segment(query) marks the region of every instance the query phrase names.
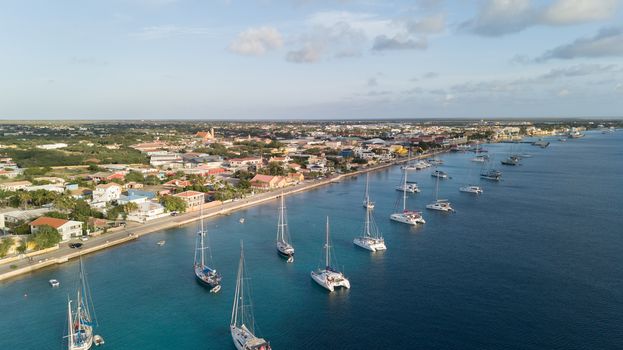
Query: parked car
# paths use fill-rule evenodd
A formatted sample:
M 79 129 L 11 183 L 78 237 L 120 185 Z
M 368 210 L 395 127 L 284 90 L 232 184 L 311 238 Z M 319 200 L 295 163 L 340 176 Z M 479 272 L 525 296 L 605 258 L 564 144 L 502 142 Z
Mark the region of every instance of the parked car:
M 71 248 L 80 248 L 84 245 L 81 243 L 70 243 L 68 246 Z
M 89 237 L 87 236 L 82 236 L 81 235 L 80 240 L 84 241 L 88 241 Z

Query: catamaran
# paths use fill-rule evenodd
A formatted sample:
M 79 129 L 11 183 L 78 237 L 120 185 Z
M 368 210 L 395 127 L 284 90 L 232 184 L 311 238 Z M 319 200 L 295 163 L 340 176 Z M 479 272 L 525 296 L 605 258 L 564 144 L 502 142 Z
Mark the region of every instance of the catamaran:
M 269 342 L 262 338 L 256 337 L 254 327 L 254 319 L 252 307 L 250 300 L 250 296 L 247 296 L 248 300 L 245 300 L 245 291 L 248 295 L 249 288 L 245 286 L 245 266 L 243 249 L 243 245 L 241 241 L 240 259 L 239 263 L 236 287 L 234 297 L 230 327 L 231 335 L 235 346 L 237 350 L 271 350 Z
M 481 194 L 484 192 L 482 188 L 478 186 L 474 185 L 467 185 L 469 186 L 464 186 L 459 188 L 460 192 L 463 192 L 477 194 Z
M 408 182 L 395 187 L 397 191 L 412 193 L 419 193 L 420 191 L 419 187 L 418 187 L 416 182 Z
M 380 233 L 372 215 L 372 210 L 367 208 L 366 213 L 363 234 L 353 240 L 354 244 L 362 248 L 369 250 L 373 252 L 387 249 L 385 244 L 384 239 Z
M 350 288 L 349 280 L 346 278 L 342 272 L 337 271 L 337 269 L 331 266 L 330 256 L 331 256 L 329 233 L 329 219 L 327 216 L 326 227 L 326 240 L 324 248 L 325 260 L 325 264 L 324 268 L 319 268 L 316 270 L 311 272 L 311 278 L 317 283 L 328 290 L 332 292 L 334 291 L 336 287 L 341 287 Z
M 290 240 L 287 222 L 286 209 L 284 201 L 284 196 L 282 192 L 281 199 L 281 203 L 279 217 L 277 227 L 277 234 L 276 245 L 277 251 L 280 255 L 286 257 L 288 262 L 294 262 L 294 250 L 293 246 L 289 242 Z
M 435 210 L 447 212 L 454 212 L 454 210 L 451 206 L 448 200 L 438 198 L 439 181 L 440 177 L 436 177 L 435 197 L 436 201 L 430 204 L 426 205 L 426 208 L 431 210 Z
M 68 300 L 68 333 L 66 337 L 68 340 L 68 350 L 87 350 L 92 347 L 94 338 L 93 331 L 96 324 L 91 315 L 93 311 L 92 303 L 87 281 L 83 266 L 82 260 L 80 258 L 80 285 L 77 292 L 77 297 L 75 303 L 75 310 L 72 306 L 72 300 Z M 100 335 L 97 339 L 103 339 Z
M 448 174 L 445 172 L 440 170 L 436 170 L 430 174 L 432 175 L 430 176 L 438 178 L 446 179 L 448 178 Z
M 367 209 L 373 209 L 374 207 L 374 203 L 370 200 L 369 191 L 369 173 L 367 173 L 366 176 L 366 181 L 365 192 L 363 202 L 363 207 Z
M 209 246 L 205 247 L 205 238 L 207 235 L 207 231 L 204 227 L 203 216 L 203 207 L 201 207 L 200 214 L 200 230 L 197 236 L 194 259 L 194 271 L 197 281 L 210 288 L 210 292 L 216 293 L 221 290 L 221 285 L 220 285 L 222 277 L 216 270 L 205 264 L 205 250 L 210 251 L 210 261 L 211 259 L 211 252 Z M 199 259 L 197 258 L 199 253 Z
M 412 163 L 411 154 L 411 150 L 409 150 L 408 158 L 407 159 L 407 163 L 400 168 L 403 170 L 409 171 L 412 170 L 418 170 L 415 164 Z
M 416 211 L 408 210 L 406 208 L 406 197 L 407 191 L 403 191 L 403 201 L 402 212 L 399 212 L 391 214 L 390 217 L 391 220 L 410 225 L 424 224 L 425 222 L 420 212 Z M 403 183 L 403 187 L 406 187 L 407 181 L 407 174 L 404 170 Z

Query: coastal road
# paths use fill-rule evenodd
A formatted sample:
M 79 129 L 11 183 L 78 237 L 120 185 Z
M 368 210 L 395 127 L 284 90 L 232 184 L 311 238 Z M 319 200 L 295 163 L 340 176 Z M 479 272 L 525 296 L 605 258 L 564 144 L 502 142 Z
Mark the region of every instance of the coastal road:
M 59 263 L 112 246 L 136 239 L 142 235 L 157 231 L 180 226 L 190 223 L 199 219 L 198 211 L 159 218 L 143 224 L 131 222 L 128 226 L 118 231 L 105 233 L 99 236 L 91 237 L 86 242 L 75 239 L 60 244 L 59 249 L 32 257 L 31 259 L 25 258 L 10 262 L 0 264 L 0 281 L 21 274 L 30 272 L 43 267 Z M 344 178 L 361 174 L 366 172 L 383 169 L 408 160 L 401 160 L 369 167 L 349 174 L 336 175 L 319 180 L 308 180 L 293 186 L 261 193 L 245 198 L 204 209 L 203 217 L 208 218 L 213 216 L 227 214 L 237 210 L 266 202 L 280 197 L 282 193 L 288 195 L 336 182 Z M 83 243 L 82 248 L 70 248 L 69 243 Z M 429 157 L 433 154 L 425 154 L 413 159 Z

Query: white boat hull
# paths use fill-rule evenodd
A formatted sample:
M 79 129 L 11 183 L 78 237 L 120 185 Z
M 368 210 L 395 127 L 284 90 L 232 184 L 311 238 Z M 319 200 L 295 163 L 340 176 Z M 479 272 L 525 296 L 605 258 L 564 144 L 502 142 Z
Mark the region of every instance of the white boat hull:
M 373 252 L 385 250 L 387 249 L 383 239 L 374 238 L 368 237 L 358 237 L 353 240 L 354 244 L 362 248 Z
M 440 205 L 436 203 L 433 204 L 430 204 L 426 205 L 426 207 L 427 209 L 440 211 L 447 212 L 452 212 L 455 210 L 449 206 Z
M 422 218 L 413 218 L 404 214 L 405 213 L 395 213 L 390 215 L 390 219 L 394 221 L 410 225 L 424 224 L 425 222 L 426 221 Z
M 84 330 L 85 338 L 82 344 L 78 345 L 77 344 L 73 344 L 68 347 L 69 350 L 90 350 L 93 344 L 93 332 L 92 327 L 86 326 L 84 326 Z
M 321 286 L 333 293 L 336 287 L 343 287 L 349 289 L 350 285 L 348 278 L 347 280 L 342 273 L 329 270 L 323 270 L 319 271 L 312 271 L 311 274 L 312 279 Z
M 270 345 L 263 338 L 259 338 L 249 331 L 245 325 L 238 327 L 231 325 L 230 328 L 232 339 L 237 350 L 271 350 Z
M 466 187 L 462 187 L 459 189 L 461 193 L 462 192 L 476 194 L 482 194 L 483 192 L 483 191 L 480 187 L 472 186 L 468 186 Z

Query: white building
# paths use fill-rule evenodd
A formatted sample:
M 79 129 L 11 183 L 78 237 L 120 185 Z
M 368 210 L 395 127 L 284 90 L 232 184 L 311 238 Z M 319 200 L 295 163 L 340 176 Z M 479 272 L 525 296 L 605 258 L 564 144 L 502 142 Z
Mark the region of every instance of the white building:
M 93 202 L 104 202 L 104 203 L 119 199 L 121 195 L 122 190 L 121 186 L 115 183 L 110 183 L 104 184 L 97 185 L 93 193 Z
M 64 143 L 56 143 L 54 144 L 47 144 L 35 146 L 38 147 L 36 148 L 48 150 L 64 148 L 68 146 L 68 144 Z
M 77 237 L 82 236 L 82 227 L 83 223 L 79 221 L 68 220 L 48 217 L 43 216 L 35 220 L 30 223 L 31 233 L 36 233 L 39 228 L 44 225 L 50 226 L 58 231 L 61 235 L 63 241 L 69 240 L 72 237 Z
M 152 202 L 145 202 L 138 205 L 138 209 L 132 212 L 127 216 L 127 220 L 138 222 L 144 222 L 148 221 L 169 215 L 168 213 L 165 213 L 165 208 L 160 203 Z

